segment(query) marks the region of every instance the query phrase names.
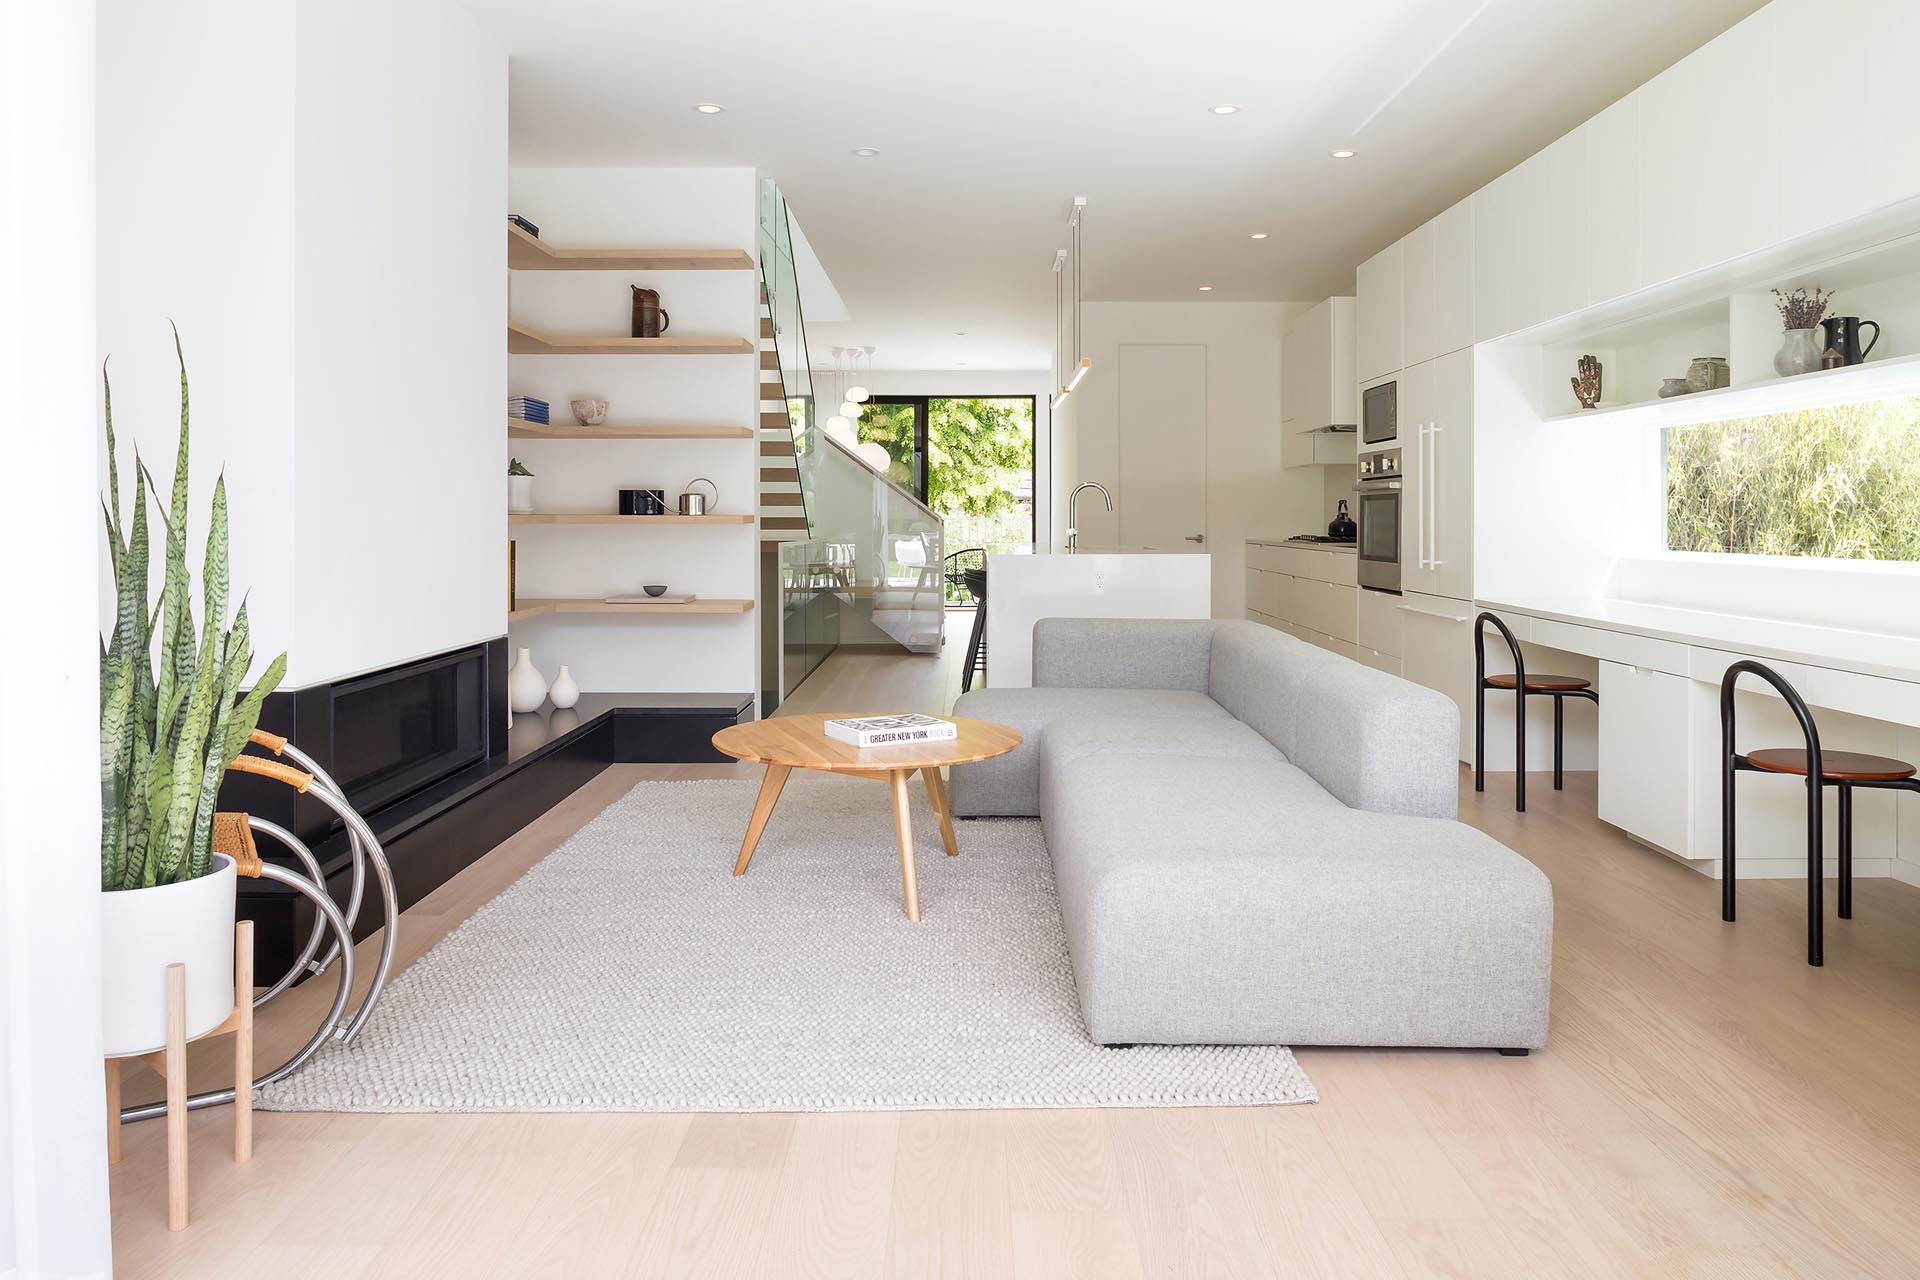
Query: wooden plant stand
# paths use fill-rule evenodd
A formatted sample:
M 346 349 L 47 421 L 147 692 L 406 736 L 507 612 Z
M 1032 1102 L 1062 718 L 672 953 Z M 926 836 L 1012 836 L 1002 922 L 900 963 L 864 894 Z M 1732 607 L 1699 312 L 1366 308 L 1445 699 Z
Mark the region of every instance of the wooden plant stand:
M 109 1164 L 121 1162 L 121 1064 L 125 1061 L 144 1062 L 165 1079 L 168 1174 L 168 1229 L 175 1232 L 188 1226 L 188 1106 L 185 965 L 176 963 L 166 967 L 166 1041 L 163 1050 L 105 1059 Z M 228 1034 L 234 1035 L 234 1162 L 248 1163 L 252 1153 L 253 1017 L 253 921 L 239 921 L 235 928 L 235 1005 L 229 1017 L 197 1040 Z

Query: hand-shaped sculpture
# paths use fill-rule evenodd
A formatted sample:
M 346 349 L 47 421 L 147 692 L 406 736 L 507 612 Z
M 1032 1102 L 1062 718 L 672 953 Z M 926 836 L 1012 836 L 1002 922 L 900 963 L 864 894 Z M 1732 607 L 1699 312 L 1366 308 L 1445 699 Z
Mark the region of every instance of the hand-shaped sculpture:
M 1602 391 L 1602 365 L 1593 355 L 1583 355 L 1578 362 L 1578 376 L 1569 379 L 1582 409 L 1592 409 L 1598 405 Z

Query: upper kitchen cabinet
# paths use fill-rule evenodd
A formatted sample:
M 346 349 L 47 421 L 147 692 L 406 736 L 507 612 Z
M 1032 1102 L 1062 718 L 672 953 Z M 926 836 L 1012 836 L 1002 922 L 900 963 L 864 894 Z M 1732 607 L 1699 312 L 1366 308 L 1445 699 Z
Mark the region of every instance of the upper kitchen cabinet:
M 1497 338 L 1545 319 L 1546 228 L 1545 223 L 1545 153 L 1541 153 L 1486 185 L 1473 198 L 1474 331 L 1477 342 Z
M 1402 239 L 1402 341 L 1401 366 L 1406 367 L 1432 359 L 1436 353 L 1436 279 L 1434 267 L 1434 225 L 1429 221 Z
M 1784 173 L 1791 174 L 1800 161 L 1784 148 L 1776 129 L 1776 98 L 1785 68 L 1817 66 L 1798 51 L 1777 62 L 1773 34 L 1780 19 L 1775 6 L 1767 6 L 1658 76 L 1638 91 L 1640 150 L 1639 220 L 1645 285 L 1655 284 L 1732 259 L 1778 239 L 1776 155 Z M 1849 56 L 1828 69 L 1836 76 L 1825 85 L 1850 104 L 1841 117 L 1852 122 L 1850 52 L 1881 37 L 1855 28 L 1848 44 Z M 1855 25 L 1828 5 L 1827 21 L 1850 28 Z M 1831 117 L 1817 127 L 1821 140 L 1837 127 Z M 1803 109 L 1797 99 L 1782 115 Z M 1825 114 L 1809 102 L 1805 114 Z
M 1764 66 L 1823 68 L 1833 74 L 1820 101 L 1834 111 L 1804 109 L 1782 97 L 1772 120 L 1777 229 L 1782 238 L 1800 235 L 1920 193 L 1920 96 L 1912 88 L 1913 50 L 1920 45 L 1920 5 L 1911 0 L 1775 0 L 1769 7 L 1771 51 Z
M 1472 200 L 1466 198 L 1430 222 L 1433 240 L 1434 312 L 1432 356 L 1438 357 L 1474 344 L 1474 232 Z M 1428 357 L 1409 354 L 1407 364 Z
M 1588 305 L 1590 281 L 1589 186 L 1590 126 L 1584 125 L 1546 148 L 1538 159 L 1544 234 L 1540 310 L 1542 320 L 1578 312 Z
M 1403 365 L 1403 248 L 1399 241 L 1360 265 L 1356 275 L 1356 321 L 1355 378 L 1363 382 L 1397 371 Z
M 1587 232 L 1588 306 L 1633 293 L 1645 284 L 1640 243 L 1640 135 L 1639 98 L 1637 93 L 1619 101 L 1590 120 L 1581 130 L 1586 136 L 1587 172 Z
M 1344 446 L 1344 461 L 1352 462 L 1352 435 L 1344 435 L 1337 441 L 1304 436 L 1331 426 L 1352 427 L 1358 422 L 1355 362 L 1356 328 L 1356 298 L 1343 296 L 1328 298 L 1297 317 L 1283 339 L 1282 368 L 1283 465 L 1293 467 L 1329 461 Z

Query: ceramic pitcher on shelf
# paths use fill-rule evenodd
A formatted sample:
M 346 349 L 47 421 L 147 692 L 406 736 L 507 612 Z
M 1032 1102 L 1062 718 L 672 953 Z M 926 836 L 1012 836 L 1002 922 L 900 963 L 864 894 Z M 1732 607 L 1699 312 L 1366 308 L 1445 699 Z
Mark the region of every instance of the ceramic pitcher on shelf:
M 1839 352 L 1845 367 L 1863 363 L 1880 336 L 1880 327 L 1877 322 L 1853 316 L 1834 316 L 1820 322 L 1826 338 L 1823 348 Z M 1874 333 L 1863 350 L 1860 340 L 1862 327 L 1871 327 Z
M 648 338 L 659 337 L 669 328 L 670 314 L 661 308 L 658 292 L 635 285 L 630 287 L 632 291 L 632 336 Z

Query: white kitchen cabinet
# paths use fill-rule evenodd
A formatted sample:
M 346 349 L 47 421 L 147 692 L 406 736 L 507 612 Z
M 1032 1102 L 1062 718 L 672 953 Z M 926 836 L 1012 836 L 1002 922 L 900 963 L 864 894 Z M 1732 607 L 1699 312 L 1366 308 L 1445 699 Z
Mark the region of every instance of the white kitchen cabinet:
M 1403 484 L 1401 543 L 1403 589 L 1463 600 L 1472 599 L 1473 475 L 1473 414 L 1472 353 L 1467 349 L 1403 372 L 1401 383 L 1401 433 Z
M 1627 295 L 1646 284 L 1642 268 L 1640 232 L 1640 158 L 1639 99 L 1636 93 L 1597 114 L 1586 126 L 1588 173 L 1588 305 Z
M 1360 644 L 1355 650 L 1356 660 L 1369 667 L 1399 677 L 1402 673 L 1401 659 L 1397 656 L 1368 648 Z
M 1783 101 L 1774 118 L 1775 154 L 1783 158 L 1776 183 L 1778 231 L 1783 238 L 1803 234 L 1920 193 L 1920 97 L 1912 89 L 1913 50 L 1920 45 L 1920 5 L 1911 0 L 1848 0 L 1838 8 L 1828 0 L 1776 0 L 1768 9 L 1772 48 L 1769 65 L 1825 67 L 1843 71 L 1834 84 L 1835 102 L 1844 102 L 1838 118 L 1822 110 L 1804 110 Z
M 1432 220 L 1434 292 L 1433 354 L 1439 356 L 1471 346 L 1474 342 L 1475 260 L 1473 205 L 1469 197 Z
M 1640 119 L 1640 227 L 1646 284 L 1653 284 L 1709 267 L 1762 247 L 1776 240 L 1778 182 L 1802 180 L 1775 131 L 1776 101 L 1784 78 L 1766 73 L 1774 56 L 1772 33 L 1777 17 L 1769 5 L 1660 74 L 1638 91 Z M 1796 101 L 1783 109 L 1820 113 Z M 1797 52 L 1787 65 L 1809 65 Z M 1786 163 L 1776 174 L 1776 159 Z
M 1400 674 L 1407 679 L 1449 696 L 1460 709 L 1459 759 L 1472 761 L 1473 698 L 1473 675 L 1472 620 L 1476 616 L 1473 607 L 1463 601 L 1403 592 L 1399 607 L 1405 624 Z
M 1404 616 L 1399 609 L 1401 596 L 1368 589 L 1360 589 L 1357 598 L 1356 644 L 1364 650 L 1392 657 L 1397 667 L 1398 657 L 1403 651 Z
M 1475 194 L 1472 207 L 1474 254 L 1474 326 L 1476 341 L 1491 340 L 1546 319 L 1546 296 L 1542 274 L 1546 270 L 1545 171 L 1542 152 L 1499 177 Z
M 1541 319 L 1551 319 L 1577 312 L 1588 306 L 1590 235 L 1589 159 L 1590 129 L 1584 125 L 1549 146 L 1540 157 L 1541 209 L 1544 226 Z
M 1689 727 L 1689 682 L 1685 677 L 1602 660 L 1599 664 L 1598 814 L 1602 819 L 1651 844 L 1682 857 L 1696 856 L 1690 849 L 1693 828 L 1692 783 L 1696 762 Z
M 1430 221 L 1402 238 L 1402 343 L 1401 366 L 1409 366 L 1437 356 L 1435 250 L 1434 225 Z
M 1355 380 L 1363 382 L 1397 371 L 1403 364 L 1402 312 L 1403 308 L 1403 256 L 1401 243 L 1397 242 L 1360 265 L 1356 272 L 1355 357 Z

